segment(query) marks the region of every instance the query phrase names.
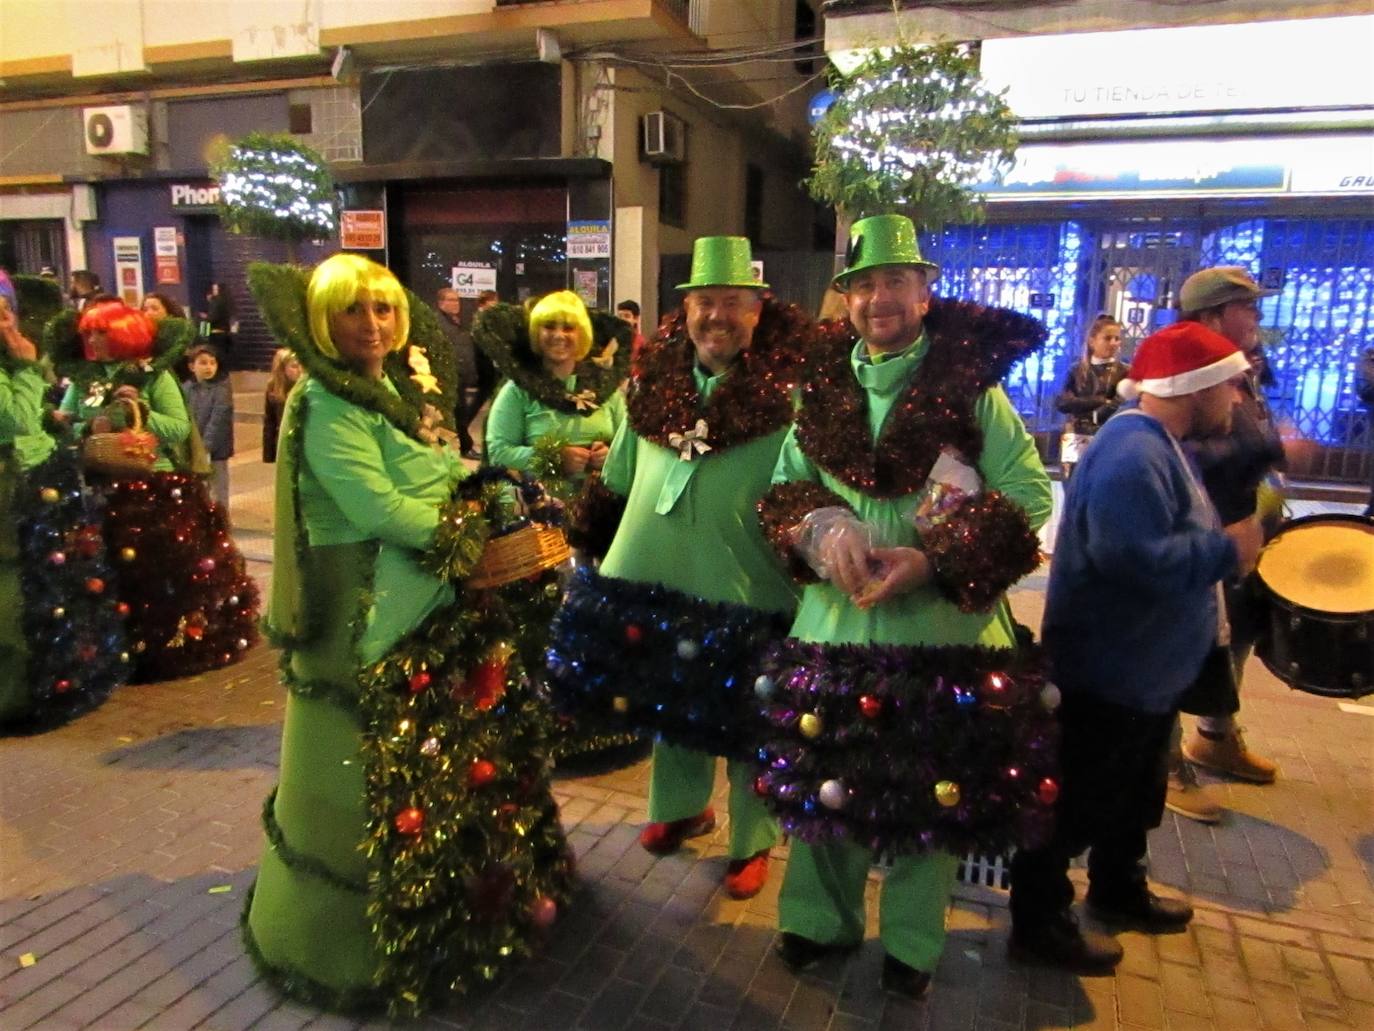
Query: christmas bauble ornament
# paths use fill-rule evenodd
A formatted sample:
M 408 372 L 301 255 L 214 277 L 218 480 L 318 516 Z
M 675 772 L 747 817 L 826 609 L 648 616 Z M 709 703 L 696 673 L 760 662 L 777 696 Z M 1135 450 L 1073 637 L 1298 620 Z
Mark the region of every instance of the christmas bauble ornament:
M 180 501 L 182 497 L 182 492 L 181 488 L 173 488 L 170 492 L 170 497 L 174 500 Z
M 72 686 L 72 681 L 65 678 L 56 680 L 53 686 L 54 690 L 57 694 L 64 694 L 71 690 Z
M 761 797 L 766 797 L 769 793 L 769 786 L 768 782 L 764 776 L 760 775 L 754 779 L 753 787 L 756 794 Z
M 554 899 L 547 896 L 541 896 L 533 902 L 530 911 L 531 923 L 538 928 L 545 929 L 550 928 L 557 918 L 557 905 Z
M 880 698 L 870 695 L 864 695 L 859 698 L 858 703 L 861 714 L 867 719 L 872 720 L 877 718 L 882 712 L 883 704 Z
M 422 833 L 424 827 L 425 819 L 423 810 L 415 807 L 409 807 L 398 812 L 394 818 L 393 823 L 396 830 L 401 834 L 411 837 L 415 837 Z
M 98 577 L 93 577 L 86 580 L 85 585 L 88 592 L 92 594 L 100 594 L 104 592 L 106 585 L 104 580 Z
M 1039 698 L 1041 706 L 1047 711 L 1053 712 L 1058 709 L 1062 701 L 1062 694 L 1059 688 L 1054 683 L 1047 683 L 1041 690 Z
M 848 799 L 848 791 L 840 780 L 831 779 L 826 781 L 821 785 L 818 796 L 822 805 L 831 810 L 838 810 L 844 807 Z
M 614 712 L 621 714 L 627 713 L 629 706 L 628 699 L 623 696 L 615 696 L 612 700 L 612 708 Z
M 772 698 L 775 690 L 775 684 L 772 678 L 765 674 L 758 677 L 755 682 L 754 689 L 757 698 L 763 701 L 767 701 Z
M 624 635 L 627 642 L 631 644 L 637 644 L 643 639 L 643 631 L 637 624 L 628 624 L 624 630 Z
M 438 754 L 440 750 L 440 740 L 436 737 L 428 737 L 420 746 L 419 750 L 421 754 L 427 757 L 432 757 Z
M 958 805 L 961 797 L 960 787 L 956 782 L 948 780 L 941 780 L 934 786 L 934 793 L 937 803 L 943 807 L 949 808 Z
M 117 615 L 126 616 L 130 613 L 130 607 L 126 602 L 120 601 L 115 606 Z
M 474 787 L 482 787 L 495 779 L 497 771 L 495 764 L 485 759 L 476 759 L 471 763 L 468 776 L 469 784 Z
M 197 564 L 199 570 L 206 573 L 213 572 L 216 567 L 216 563 L 214 559 L 208 556 L 201 559 Z
M 677 642 L 676 649 L 678 656 L 684 660 L 690 661 L 696 658 L 700 652 L 700 646 L 694 641 L 690 639 L 683 639 Z
M 505 658 L 492 657 L 481 662 L 468 673 L 467 688 L 472 697 L 474 704 L 479 711 L 486 711 L 495 706 L 504 694 L 507 665 Z
M 54 551 L 48 556 L 48 560 L 51 565 L 60 567 L 64 565 L 66 561 L 66 554 L 61 551 Z
M 242 651 L 246 650 L 249 646 L 249 641 L 245 638 L 240 638 L 236 640 L 235 645 L 237 650 Z
M 235 594 L 229 596 L 227 600 L 228 605 L 232 607 L 237 607 L 240 603 L 239 595 Z
M 52 617 L 56 619 L 61 619 L 65 617 L 66 611 L 64 607 L 58 606 L 52 609 Z
M 821 717 L 814 713 L 806 713 L 801 716 L 799 722 L 799 729 L 802 735 L 809 739 L 814 739 L 820 735 L 824 727 Z
M 127 664 L 130 660 L 130 654 L 126 651 L 120 653 L 120 661 Z
M 50 487 L 41 488 L 40 494 L 40 498 L 44 504 L 56 504 L 60 499 L 60 494 L 57 489 Z
M 1046 777 L 1039 782 L 1036 793 L 1038 800 L 1045 805 L 1051 805 L 1056 801 L 1059 795 L 1059 784 L 1052 778 Z
M 432 679 L 431 675 L 428 671 L 422 670 L 416 672 L 409 678 L 408 687 L 409 693 L 413 694 L 420 694 L 430 686 Z
M 120 550 L 120 557 L 123 562 L 133 562 L 137 556 L 137 552 L 135 548 L 131 547 L 125 547 Z

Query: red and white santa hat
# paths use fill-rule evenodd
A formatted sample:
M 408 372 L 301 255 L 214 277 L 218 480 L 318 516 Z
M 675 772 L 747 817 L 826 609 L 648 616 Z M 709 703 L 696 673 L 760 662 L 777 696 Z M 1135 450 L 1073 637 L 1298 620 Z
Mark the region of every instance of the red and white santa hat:
M 1145 392 L 1159 397 L 1174 397 L 1192 394 L 1227 381 L 1247 371 L 1251 367 L 1243 353 L 1226 337 L 1197 322 L 1180 320 L 1147 337 L 1137 349 L 1130 368 L 1130 376 L 1118 385 L 1117 396 L 1130 401 Z

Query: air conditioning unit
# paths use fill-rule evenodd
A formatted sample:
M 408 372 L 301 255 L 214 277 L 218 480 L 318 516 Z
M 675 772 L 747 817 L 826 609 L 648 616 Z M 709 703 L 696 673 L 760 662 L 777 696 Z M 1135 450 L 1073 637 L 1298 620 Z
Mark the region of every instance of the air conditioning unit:
M 676 164 L 685 162 L 685 143 L 686 127 L 682 120 L 665 111 L 648 112 L 643 117 L 643 156 L 648 162 L 658 164 Z
M 148 154 L 148 134 L 147 111 L 145 107 L 129 105 L 82 108 L 85 145 L 87 154 L 106 156 L 128 154 Z

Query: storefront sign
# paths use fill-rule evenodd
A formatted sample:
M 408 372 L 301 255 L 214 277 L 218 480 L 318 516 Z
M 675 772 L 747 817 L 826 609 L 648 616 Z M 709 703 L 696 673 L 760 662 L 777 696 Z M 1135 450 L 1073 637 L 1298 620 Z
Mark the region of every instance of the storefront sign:
M 385 212 L 381 210 L 345 210 L 340 213 L 340 235 L 341 247 L 345 249 L 384 249 L 386 245 L 386 227 Z
M 451 269 L 451 284 L 461 297 L 474 298 L 484 291 L 496 291 L 497 272 L 495 267 L 480 263 L 460 262 Z
M 1027 144 L 1017 151 L 1015 165 L 1002 184 L 978 187 L 991 200 L 1133 196 L 1167 196 L 1374 193 L 1374 137 L 1353 135 L 1231 139 L 1200 139 L 1082 144 Z
M 181 275 L 179 255 L 179 241 L 176 227 L 154 227 L 155 282 L 159 285 L 177 285 L 181 283 Z
M 115 279 L 119 296 L 128 305 L 136 307 L 140 304 L 144 293 L 141 244 L 140 236 L 121 236 L 111 238 L 115 269 Z
M 1017 116 L 1024 119 L 1132 114 L 1159 114 L 1374 105 L 1374 76 L 1364 73 L 1374 41 L 1374 16 L 1355 16 L 1011 38 L 986 40 L 981 47 L 981 74 L 991 88 L 1006 91 L 1005 99 Z
M 611 254 L 611 226 L 609 220 L 593 220 L 591 221 L 569 221 L 567 225 L 567 235 L 566 254 L 569 259 L 588 259 L 609 258 Z
M 179 213 L 214 213 L 221 197 L 218 185 L 210 181 L 186 183 L 173 183 L 170 187 L 170 204 L 173 210 Z

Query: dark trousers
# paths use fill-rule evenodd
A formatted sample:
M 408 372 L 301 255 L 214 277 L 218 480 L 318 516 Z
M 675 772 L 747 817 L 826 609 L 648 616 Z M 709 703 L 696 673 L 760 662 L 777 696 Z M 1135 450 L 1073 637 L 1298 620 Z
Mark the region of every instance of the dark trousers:
M 455 414 L 456 430 L 458 434 L 461 450 L 465 453 L 472 451 L 474 443 L 469 427 L 484 403 L 485 398 L 479 390 L 474 388 L 460 388 Z
M 1129 899 L 1145 889 L 1145 860 L 1148 831 L 1161 823 L 1167 786 L 1168 742 L 1177 713 L 1149 713 L 1091 699 L 1066 695 L 1061 708 L 1061 777 L 1052 838 L 1040 848 L 1018 850 L 1012 861 L 1011 909 L 1013 924 L 1023 930 L 1061 919 L 1073 902 L 1074 890 L 1067 874 L 1071 860 L 1087 848 L 1091 897 L 1103 902 Z

